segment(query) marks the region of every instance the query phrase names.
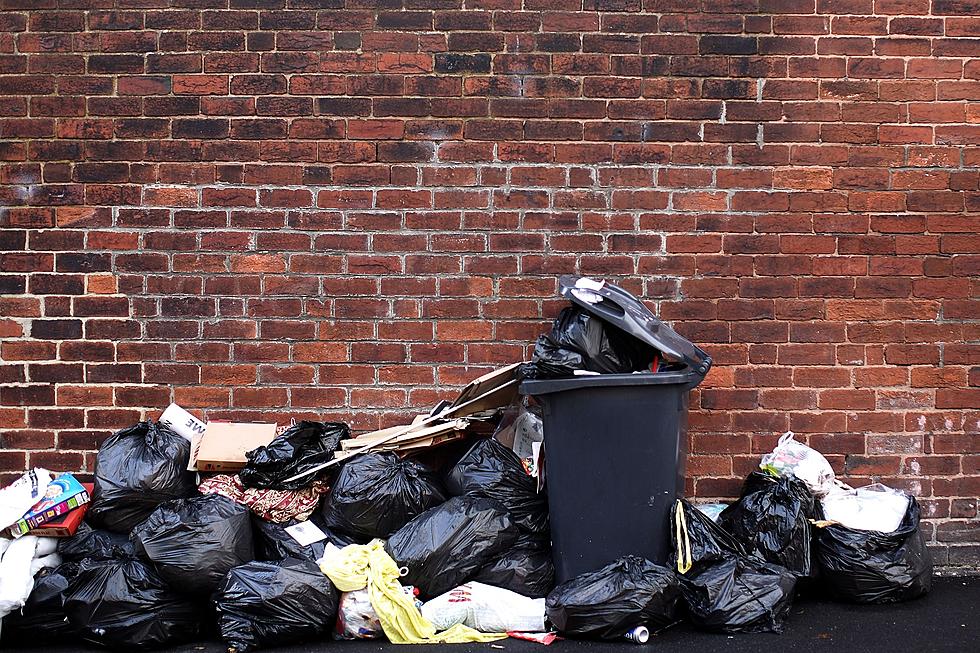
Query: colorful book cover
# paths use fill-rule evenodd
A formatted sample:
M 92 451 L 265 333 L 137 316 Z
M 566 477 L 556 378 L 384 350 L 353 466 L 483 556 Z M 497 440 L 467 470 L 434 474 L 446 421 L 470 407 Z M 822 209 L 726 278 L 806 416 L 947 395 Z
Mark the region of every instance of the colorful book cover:
M 64 473 L 59 476 L 48 485 L 44 497 L 37 503 L 16 523 L 9 528 L 11 533 L 15 538 L 25 534 L 30 530 L 48 522 L 82 505 L 89 502 L 89 493 L 71 473 Z

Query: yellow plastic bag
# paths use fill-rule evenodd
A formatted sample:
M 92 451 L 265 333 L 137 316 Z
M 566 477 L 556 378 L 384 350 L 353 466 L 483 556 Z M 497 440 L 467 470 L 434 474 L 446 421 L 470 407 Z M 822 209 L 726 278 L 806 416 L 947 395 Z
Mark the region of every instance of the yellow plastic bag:
M 421 615 L 412 598 L 403 592 L 399 579 L 401 574 L 396 562 L 385 552 L 382 540 L 376 539 L 366 545 L 349 545 L 331 555 L 326 555 L 321 563 L 321 569 L 341 592 L 345 592 L 368 588 L 369 599 L 389 640 L 396 644 L 490 642 L 508 637 L 505 633 L 482 633 L 461 624 L 456 625 L 440 633 L 436 633 L 435 627 Z

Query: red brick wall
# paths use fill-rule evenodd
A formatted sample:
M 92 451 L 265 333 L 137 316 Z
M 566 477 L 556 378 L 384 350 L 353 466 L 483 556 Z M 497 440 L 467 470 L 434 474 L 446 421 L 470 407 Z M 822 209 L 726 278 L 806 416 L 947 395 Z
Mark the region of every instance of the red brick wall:
M 0 202 L 3 206 L 0 315 L 2 470 L 38 465 L 90 471 L 99 439 L 175 401 L 213 417 L 332 417 L 366 429 L 399 422 L 489 366 L 519 359 L 557 310 L 556 274 L 572 271 L 618 279 L 712 353 L 717 365 L 692 401 L 691 489 L 704 498 L 731 495 L 778 433 L 792 428 L 831 457 L 838 471 L 857 484 L 876 477 L 922 496 L 940 562 L 979 563 L 980 301 L 980 191 L 980 4 L 975 0 L 511 0 L 443 0 L 0 0 Z

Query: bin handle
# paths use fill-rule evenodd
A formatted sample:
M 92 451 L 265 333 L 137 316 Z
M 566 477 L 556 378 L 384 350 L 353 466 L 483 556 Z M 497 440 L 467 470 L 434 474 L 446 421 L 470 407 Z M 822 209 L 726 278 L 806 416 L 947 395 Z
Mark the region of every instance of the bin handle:
M 692 557 L 683 503 L 678 499 L 675 505 L 674 518 L 675 537 L 677 552 L 677 570 L 680 574 L 684 574 L 692 568 Z

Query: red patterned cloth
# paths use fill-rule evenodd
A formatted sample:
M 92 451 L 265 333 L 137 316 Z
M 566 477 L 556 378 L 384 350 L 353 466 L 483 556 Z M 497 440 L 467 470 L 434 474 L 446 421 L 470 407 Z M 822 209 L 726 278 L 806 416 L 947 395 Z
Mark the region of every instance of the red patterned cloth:
M 267 521 L 278 523 L 285 523 L 293 519 L 301 521 L 307 520 L 318 504 L 322 495 L 328 491 L 328 485 L 320 480 L 305 488 L 297 491 L 245 488 L 237 475 L 216 475 L 202 481 L 199 485 L 199 491 L 204 494 L 219 494 L 246 506 L 258 516 Z

